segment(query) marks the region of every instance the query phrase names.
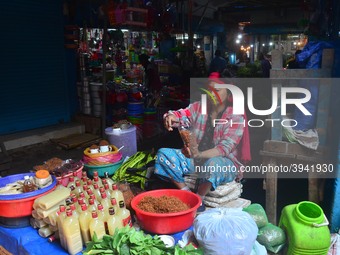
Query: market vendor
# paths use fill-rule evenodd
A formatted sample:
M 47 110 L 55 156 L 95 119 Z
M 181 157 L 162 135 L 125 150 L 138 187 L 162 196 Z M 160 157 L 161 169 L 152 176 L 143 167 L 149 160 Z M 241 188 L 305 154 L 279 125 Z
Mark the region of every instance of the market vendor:
M 216 90 L 210 94 L 217 98 L 219 103 L 215 104 L 216 100 L 208 100 L 207 114 L 202 114 L 201 109 L 202 106 L 200 101 L 190 104 L 186 109 L 182 109 L 175 111 L 170 111 L 164 115 L 164 123 L 165 127 L 168 131 L 172 131 L 174 124 L 186 119 L 190 119 L 190 128 L 194 138 L 190 140 L 191 146 L 186 146 L 182 149 L 164 148 L 159 149 L 157 153 L 155 165 L 155 173 L 162 178 L 170 180 L 180 189 L 185 190 L 190 190 L 184 182 L 184 175 L 191 174 L 195 172 L 198 174 L 199 180 L 197 187 L 197 192 L 201 197 L 203 201 L 204 197 L 210 190 L 214 190 L 217 186 L 242 178 L 239 169 L 243 162 L 250 160 L 250 154 L 248 128 L 244 124 L 245 116 L 241 115 L 234 115 L 232 112 L 232 97 L 225 88 L 221 89 L 212 89 L 211 83 L 224 83 L 219 78 L 219 73 L 215 72 L 209 76 L 210 91 Z M 229 120 L 227 124 L 213 126 L 216 119 L 222 119 Z M 204 211 L 205 208 L 203 203 L 198 211 Z M 209 171 L 214 168 L 217 171 Z M 229 125 L 232 121 L 233 125 Z

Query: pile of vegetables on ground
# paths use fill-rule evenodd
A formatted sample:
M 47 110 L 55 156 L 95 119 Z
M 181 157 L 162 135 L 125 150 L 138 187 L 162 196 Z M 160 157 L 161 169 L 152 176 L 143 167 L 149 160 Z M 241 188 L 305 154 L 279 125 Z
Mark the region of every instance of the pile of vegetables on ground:
M 93 240 L 86 245 L 86 250 L 82 253 L 85 255 L 97 254 L 130 255 L 199 255 L 203 255 L 203 251 L 201 249 L 197 249 L 191 244 L 183 248 L 177 245 L 173 247 L 166 247 L 162 240 L 156 235 L 152 237 L 150 234 L 146 234 L 142 231 L 138 231 L 133 228 L 127 226 L 120 229 L 116 229 L 114 236 L 106 235 L 102 239 L 98 239 L 96 235 L 94 235 Z

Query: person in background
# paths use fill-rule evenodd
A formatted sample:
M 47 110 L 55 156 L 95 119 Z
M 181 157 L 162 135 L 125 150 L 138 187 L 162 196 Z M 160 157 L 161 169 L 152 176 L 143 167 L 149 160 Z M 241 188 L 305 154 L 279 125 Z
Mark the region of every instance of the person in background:
M 217 73 L 222 74 L 225 69 L 226 69 L 227 65 L 227 61 L 221 56 L 221 52 L 220 50 L 216 50 L 215 52 L 215 56 L 213 60 L 211 62 L 209 68 L 209 74 L 211 74 L 213 72 L 219 72 Z
M 139 60 L 140 64 L 144 67 L 144 78 L 145 86 L 154 96 L 159 94 L 160 89 L 161 91 L 162 86 L 159 75 L 157 65 L 149 61 L 149 56 L 146 54 L 142 54 L 140 55 L 139 56 Z
M 261 66 L 262 72 L 262 76 L 266 78 L 269 78 L 270 76 L 271 63 L 270 62 L 262 52 L 259 55 L 259 59 Z
M 202 201 L 207 193 L 211 190 L 215 190 L 217 186 L 242 178 L 238 170 L 241 165 L 250 159 L 250 152 L 248 128 L 243 125 L 246 116 L 241 115 L 234 115 L 232 112 L 232 97 L 225 88 L 221 89 L 213 89 L 214 83 L 225 83 L 218 79 L 220 76 L 218 72 L 213 72 L 209 77 L 209 83 L 208 88 L 215 97 L 208 100 L 207 109 L 207 114 L 202 114 L 201 109 L 202 106 L 200 100 L 191 104 L 186 108 L 174 111 L 170 111 L 163 116 L 165 128 L 169 131 L 173 131 L 174 124 L 179 123 L 190 123 L 190 129 L 193 134 L 190 140 L 190 146 L 185 146 L 181 149 L 167 148 L 162 148 L 158 150 L 155 162 L 155 174 L 166 180 L 173 182 L 177 188 L 184 190 L 190 190 L 186 184 L 183 175 L 197 173 L 199 178 L 196 182 L 197 188 L 196 193 L 201 196 Z M 228 123 L 214 126 L 214 119 L 220 119 L 229 120 Z M 211 166 L 217 169 L 222 167 L 225 171 L 204 171 Z M 206 210 L 203 202 L 197 211 L 200 212 Z M 219 103 L 215 104 L 216 99 Z M 235 124 L 230 125 L 231 122 Z
M 294 55 L 294 58 L 290 60 L 287 64 L 286 68 L 289 69 L 297 69 L 301 68 L 297 60 L 296 56 L 301 53 L 301 50 L 297 50 Z

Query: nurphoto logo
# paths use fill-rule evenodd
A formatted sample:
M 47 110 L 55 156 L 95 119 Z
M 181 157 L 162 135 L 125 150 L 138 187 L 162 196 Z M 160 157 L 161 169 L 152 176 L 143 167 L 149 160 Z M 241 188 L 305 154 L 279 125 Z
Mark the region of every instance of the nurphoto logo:
M 213 93 L 217 96 L 221 104 L 220 99 L 216 93 L 216 89 L 227 89 L 231 93 L 233 100 L 233 114 L 238 115 L 244 115 L 245 111 L 245 97 L 242 90 L 237 86 L 230 84 L 220 84 L 216 83 L 211 86 L 212 93 L 205 89 L 200 89 L 207 93 L 205 94 L 201 94 L 201 114 L 207 114 L 207 94 L 215 105 L 217 103 Z M 281 110 L 281 116 L 287 116 L 287 105 L 294 105 L 298 109 L 306 116 L 312 115 L 303 104 L 308 102 L 311 98 L 311 94 L 309 90 L 305 88 L 295 87 L 281 87 L 280 98 L 281 104 L 279 105 Z M 261 110 L 254 107 L 253 87 L 247 87 L 247 105 L 250 112 L 255 115 L 260 116 L 272 115 L 278 107 L 278 87 L 272 87 L 272 101 L 270 109 Z M 265 119 L 265 121 L 270 122 L 273 128 L 274 123 L 279 121 L 283 127 L 293 127 L 297 125 L 297 121 L 293 119 Z M 249 127 L 262 127 L 265 122 L 261 119 L 249 119 L 247 123 Z M 214 119 L 213 121 L 214 125 L 227 124 L 229 120 L 225 119 Z M 288 94 L 295 95 L 300 95 L 299 97 L 291 98 L 286 97 Z M 232 123 L 231 119 L 229 125 L 237 124 L 241 124 L 243 123 Z M 245 120 L 244 120 L 243 124 L 246 125 Z

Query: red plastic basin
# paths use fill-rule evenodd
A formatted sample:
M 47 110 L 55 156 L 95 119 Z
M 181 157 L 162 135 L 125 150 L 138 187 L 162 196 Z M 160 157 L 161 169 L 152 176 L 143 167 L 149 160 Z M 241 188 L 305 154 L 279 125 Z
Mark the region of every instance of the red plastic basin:
M 28 216 L 32 214 L 34 200 L 53 191 L 56 187 L 55 185 L 53 188 L 49 190 L 44 193 L 31 197 L 22 199 L 10 200 L 0 200 L 0 216 L 4 217 L 13 218 Z
M 183 231 L 189 228 L 193 223 L 196 214 L 197 208 L 201 205 L 201 200 L 199 196 L 189 191 L 180 190 L 174 189 L 161 189 L 159 190 L 148 191 L 140 194 L 133 198 L 131 202 L 131 206 L 135 212 L 138 223 L 142 229 L 151 233 L 158 234 L 171 234 Z M 143 211 L 137 207 L 140 201 L 146 196 L 160 197 L 164 195 L 167 196 L 174 196 L 178 198 L 183 202 L 187 204 L 191 208 L 185 211 L 174 213 L 152 213 Z

